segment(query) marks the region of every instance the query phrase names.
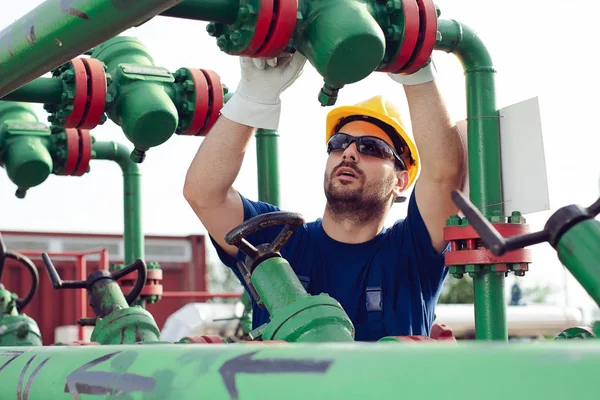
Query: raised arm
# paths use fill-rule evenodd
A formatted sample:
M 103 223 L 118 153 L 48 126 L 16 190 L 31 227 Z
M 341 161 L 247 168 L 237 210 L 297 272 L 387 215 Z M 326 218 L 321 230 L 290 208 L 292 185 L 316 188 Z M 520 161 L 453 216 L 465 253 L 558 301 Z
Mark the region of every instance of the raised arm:
M 409 107 L 413 133 L 421 161 L 421 170 L 420 175 L 415 184 L 415 194 L 418 208 L 429 233 L 433 247 L 439 252 L 444 250 L 443 229 L 450 214 L 457 213 L 458 209 L 451 200 L 451 192 L 462 187 L 465 177 L 466 161 L 464 147 L 456 127 L 453 123 L 446 108 L 444 101 L 435 80 L 435 66 L 431 63 L 411 76 L 391 75 L 392 79 L 403 84 Z
M 306 60 L 300 53 L 295 53 L 293 57 L 288 54 L 278 57 L 276 61 L 254 60 L 246 57 L 240 58 L 241 80 L 234 94 L 221 111 L 221 115 L 202 143 L 187 172 L 184 187 L 184 196 L 208 232 L 223 249 L 233 257 L 237 252 L 237 247 L 225 244 L 224 237 L 226 233 L 244 221 L 243 207 L 239 194 L 232 186 L 240 170 L 247 147 L 255 128 L 277 129 L 281 110 L 280 94 L 296 80 L 302 70 Z

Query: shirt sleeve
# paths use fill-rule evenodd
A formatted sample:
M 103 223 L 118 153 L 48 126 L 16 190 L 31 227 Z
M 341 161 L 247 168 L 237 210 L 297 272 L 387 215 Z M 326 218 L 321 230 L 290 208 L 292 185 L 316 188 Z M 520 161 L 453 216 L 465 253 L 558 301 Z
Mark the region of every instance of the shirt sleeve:
M 249 200 L 239 193 L 242 202 L 244 210 L 244 222 L 256 216 L 270 212 L 281 211 L 278 207 L 265 202 Z M 215 241 L 213 237 L 209 235 L 211 241 L 217 252 L 219 258 L 223 264 L 232 269 L 239 279 L 243 282 L 239 273 L 236 263 L 240 260 L 245 260 L 246 255 L 239 250 L 235 258 L 231 256 L 223 250 L 221 246 Z M 264 228 L 246 237 L 247 241 L 256 247 L 260 244 L 265 243 L 270 243 L 276 236 L 283 226 L 273 226 L 275 227 Z
M 444 261 L 444 254 L 450 246 L 447 246 L 440 254 L 432 245 L 429 233 L 419 211 L 414 189 L 409 200 L 407 215 L 401 226 L 401 234 L 409 248 L 402 246 L 406 251 L 410 252 L 411 263 L 415 273 L 419 278 L 424 300 L 431 303 L 427 305 L 432 307 L 436 303 L 442 288 L 444 280 L 448 274 L 448 270 L 445 266 Z

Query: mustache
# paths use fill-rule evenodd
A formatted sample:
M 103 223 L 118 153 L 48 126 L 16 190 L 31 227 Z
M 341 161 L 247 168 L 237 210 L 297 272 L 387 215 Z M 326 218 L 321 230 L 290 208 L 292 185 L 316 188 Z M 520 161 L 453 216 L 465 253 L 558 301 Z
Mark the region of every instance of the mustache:
M 339 169 L 344 167 L 352 169 L 357 175 L 357 176 L 361 176 L 364 174 L 362 170 L 356 166 L 356 164 L 352 162 L 347 161 L 343 161 L 334 168 L 331 174 L 331 177 L 334 177 Z

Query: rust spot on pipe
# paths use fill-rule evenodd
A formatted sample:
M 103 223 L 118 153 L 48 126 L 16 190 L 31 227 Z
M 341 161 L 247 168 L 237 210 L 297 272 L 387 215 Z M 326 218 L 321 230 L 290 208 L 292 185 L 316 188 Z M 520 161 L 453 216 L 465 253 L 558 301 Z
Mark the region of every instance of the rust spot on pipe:
M 70 6 L 73 1 L 74 0 L 61 0 L 60 5 L 61 11 L 69 15 L 71 15 L 84 20 L 88 20 L 89 16 L 85 13 Z

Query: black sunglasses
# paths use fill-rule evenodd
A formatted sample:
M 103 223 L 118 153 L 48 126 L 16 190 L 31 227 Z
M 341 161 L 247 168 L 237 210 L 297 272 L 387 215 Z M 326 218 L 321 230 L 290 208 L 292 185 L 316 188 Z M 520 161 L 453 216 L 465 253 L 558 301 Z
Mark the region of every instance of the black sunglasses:
M 401 170 L 406 170 L 406 166 L 403 160 L 390 145 L 383 140 L 379 138 L 371 136 L 364 136 L 356 137 L 340 132 L 338 132 L 331 136 L 327 144 L 327 153 L 342 151 L 349 147 L 352 143 L 356 142 L 358 151 L 363 155 L 372 156 L 386 160 L 393 160 L 400 166 Z

